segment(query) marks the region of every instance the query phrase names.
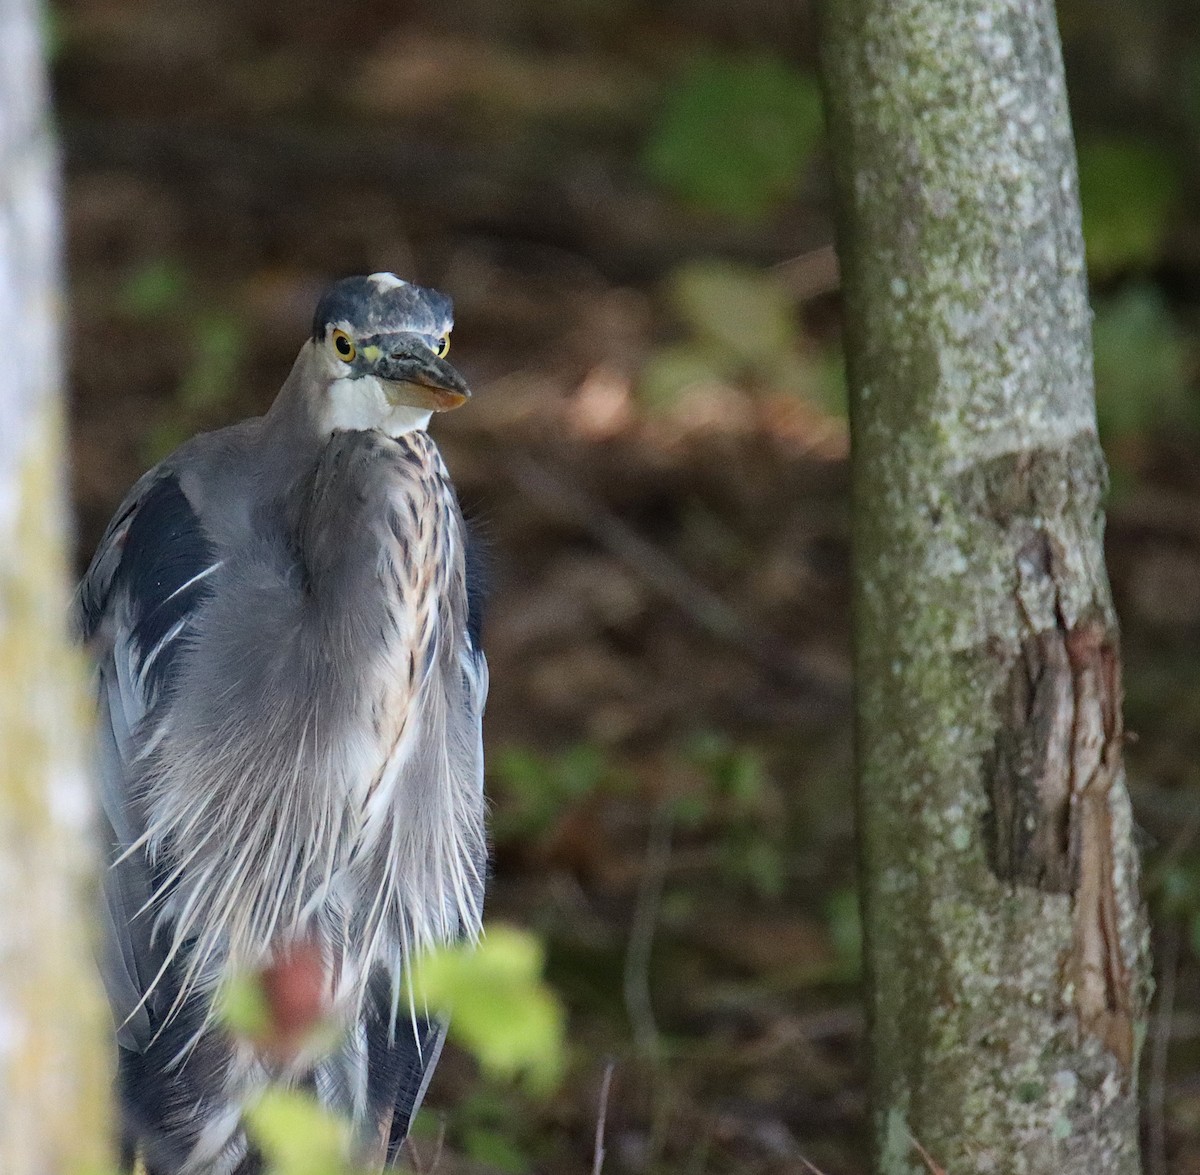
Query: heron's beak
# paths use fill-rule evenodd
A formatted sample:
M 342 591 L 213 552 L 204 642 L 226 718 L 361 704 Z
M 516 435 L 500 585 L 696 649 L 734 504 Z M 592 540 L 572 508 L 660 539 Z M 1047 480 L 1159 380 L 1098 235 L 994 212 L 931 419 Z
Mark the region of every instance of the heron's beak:
M 414 338 L 401 341 L 389 340 L 387 347 L 379 347 L 377 357 L 372 357 L 372 369 L 383 382 L 387 399 L 395 406 L 407 406 L 436 412 L 452 410 L 464 404 L 470 397 L 471 393 L 461 375 L 443 359 L 439 358 L 422 342 Z

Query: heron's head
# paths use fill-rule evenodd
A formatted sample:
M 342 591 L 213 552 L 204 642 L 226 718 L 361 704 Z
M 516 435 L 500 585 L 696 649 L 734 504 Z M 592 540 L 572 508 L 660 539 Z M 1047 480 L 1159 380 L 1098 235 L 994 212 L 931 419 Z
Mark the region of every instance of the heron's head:
M 394 435 L 427 425 L 431 413 L 460 407 L 471 395 L 461 375 L 446 360 L 453 321 L 451 300 L 442 293 L 407 283 L 389 272 L 342 279 L 325 292 L 316 309 L 310 346 L 312 351 L 310 371 L 315 375 L 323 401 L 320 415 L 329 429 L 378 429 Z

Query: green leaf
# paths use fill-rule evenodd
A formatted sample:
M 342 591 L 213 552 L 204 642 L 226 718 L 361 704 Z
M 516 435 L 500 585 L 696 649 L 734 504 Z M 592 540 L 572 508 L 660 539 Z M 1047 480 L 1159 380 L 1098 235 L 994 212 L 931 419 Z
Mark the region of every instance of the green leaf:
M 1161 294 L 1151 286 L 1138 284 L 1099 304 L 1094 323 L 1095 369 L 1099 428 L 1106 442 L 1144 436 L 1167 425 L 1195 426 L 1200 423 L 1194 396 L 1190 393 L 1188 377 L 1189 359 L 1187 345 Z
M 645 149 L 645 164 L 653 177 L 682 197 L 706 209 L 747 221 L 762 220 L 776 204 L 792 194 L 823 130 L 823 116 L 819 89 L 814 78 L 773 57 L 748 55 L 739 57 L 701 57 L 687 68 L 669 94 Z
M 349 1169 L 352 1141 L 348 1124 L 330 1114 L 309 1095 L 298 1091 L 273 1088 L 265 1092 L 260 1101 L 247 1113 L 247 1125 L 251 1135 L 263 1151 L 271 1175 L 344 1175 Z
M 545 954 L 539 941 L 528 932 L 500 924 L 489 928 L 477 948 L 466 945 L 444 948 L 418 959 L 411 976 L 418 1003 L 450 1016 L 450 1033 L 477 1058 L 485 1072 L 505 1079 L 523 1075 L 536 1092 L 548 1093 L 558 1084 L 565 1064 L 564 1013 L 557 999 L 541 979 Z
M 1080 186 L 1088 264 L 1093 278 L 1105 277 L 1128 269 L 1143 268 L 1153 263 L 1159 256 L 1181 193 L 1181 182 L 1172 156 L 1154 146 L 1115 138 L 1081 142 L 1079 149 Z

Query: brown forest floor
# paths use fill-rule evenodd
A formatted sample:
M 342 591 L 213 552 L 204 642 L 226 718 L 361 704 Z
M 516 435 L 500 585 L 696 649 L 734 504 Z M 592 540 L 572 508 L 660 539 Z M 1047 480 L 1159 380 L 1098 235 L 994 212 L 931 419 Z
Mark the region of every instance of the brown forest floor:
M 660 290 L 673 264 L 708 250 L 760 264 L 810 256 L 830 239 L 820 200 L 809 199 L 752 233 L 676 208 L 640 181 L 629 156 L 664 68 L 701 36 L 812 45 L 806 14 L 755 3 L 739 28 L 714 5 L 589 8 L 577 25 L 548 6 L 380 4 L 197 5 L 191 0 L 74 0 L 62 11 L 56 84 L 67 155 L 75 491 L 83 559 L 124 490 L 174 436 L 264 409 L 305 334 L 316 294 L 329 276 L 388 268 L 453 293 L 458 310 L 453 356 L 477 391 L 470 407 L 436 425 L 456 482 L 491 546 L 494 585 L 486 637 L 493 678 L 487 725 L 496 844 L 490 915 L 534 927 L 548 944 L 551 976 L 569 1006 L 573 1063 L 565 1088 L 548 1104 L 485 1088 L 461 1055 L 444 1062 L 428 1104 L 447 1113 L 445 1169 L 469 1169 L 468 1152 L 499 1170 L 590 1171 L 598 1092 L 607 1061 L 616 1062 L 606 1130 L 609 1172 L 797 1172 L 806 1158 L 832 1175 L 866 1170 L 863 1026 L 856 998 L 848 639 L 848 514 L 844 424 L 791 393 L 713 386 L 652 412 L 634 391 L 642 360 L 677 328 Z M 1200 738 L 1200 465 L 1187 441 L 1150 443 L 1113 506 L 1108 551 L 1127 642 L 1131 773 L 1154 870 L 1189 857 L 1200 821 L 1193 812 Z M 1152 1130 L 1166 1123 L 1172 1172 L 1200 1171 L 1200 963 L 1174 923 L 1162 935 L 1174 975 L 1171 1066 L 1149 1082 Z M 814 338 L 836 330 L 836 294 L 818 277 L 798 310 Z

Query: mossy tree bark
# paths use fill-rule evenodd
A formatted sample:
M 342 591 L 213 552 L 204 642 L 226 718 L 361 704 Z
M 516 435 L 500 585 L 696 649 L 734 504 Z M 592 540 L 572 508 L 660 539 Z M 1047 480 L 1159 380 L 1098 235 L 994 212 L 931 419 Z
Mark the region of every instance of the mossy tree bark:
M 889 1175 L 923 1169 L 916 1143 L 948 1172 L 1125 1173 L 1138 1171 L 1136 1061 L 1148 996 L 1146 935 L 1123 771 L 1119 642 L 1102 555 L 1104 465 L 1096 436 L 1086 282 L 1074 156 L 1053 0 L 824 0 L 821 35 L 844 281 L 852 410 L 859 810 L 872 1043 L 874 1130 L 879 1169 Z
M 35 4 L 30 0 L 0 0 L 0 315 L 8 339 L 0 351 L 0 912 L 0 1170 L 7 1175 L 61 1175 L 98 1170 L 108 1153 L 108 1087 L 105 1018 L 88 937 L 93 876 L 89 790 L 82 769 L 80 665 L 68 644 L 66 533 L 58 330 L 59 269 L 56 176 Z

